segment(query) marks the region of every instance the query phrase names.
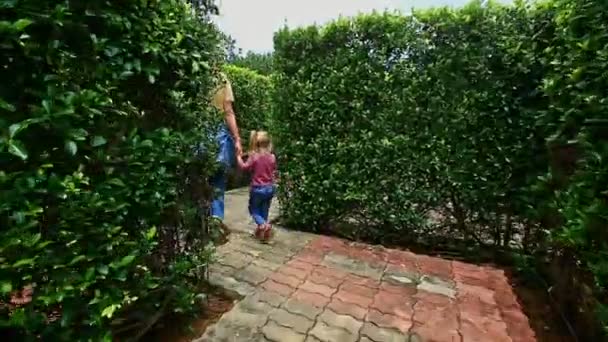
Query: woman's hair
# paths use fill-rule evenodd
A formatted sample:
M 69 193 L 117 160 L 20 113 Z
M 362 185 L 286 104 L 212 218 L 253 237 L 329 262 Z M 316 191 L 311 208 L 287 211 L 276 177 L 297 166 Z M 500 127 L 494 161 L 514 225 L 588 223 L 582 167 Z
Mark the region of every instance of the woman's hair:
M 267 152 L 271 152 L 272 148 L 271 140 L 268 132 L 264 131 L 251 131 L 250 135 L 250 139 L 249 148 L 250 153 L 257 152 L 255 153 Z

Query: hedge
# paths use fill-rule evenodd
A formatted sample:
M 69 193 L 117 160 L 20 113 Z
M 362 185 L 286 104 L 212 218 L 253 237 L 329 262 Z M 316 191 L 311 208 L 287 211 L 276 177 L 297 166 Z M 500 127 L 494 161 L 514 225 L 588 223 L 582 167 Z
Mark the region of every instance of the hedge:
M 426 225 L 428 211 L 444 209 L 462 231 L 472 221 L 489 222 L 507 214 L 515 215 L 516 209 L 509 206 L 515 196 L 511 191 L 527 181 L 518 176 L 517 171 L 537 154 L 528 141 L 534 134 L 534 117 L 522 109 L 540 76 L 517 67 L 527 62 L 524 52 L 514 52 L 518 42 L 515 38 L 526 39 L 535 28 L 524 24 L 528 17 L 525 12 L 513 9 L 471 6 L 457 11 L 442 9 L 419 13 L 411 17 L 389 14 L 362 15 L 352 20 L 342 19 L 322 28 L 314 27 L 279 32 L 275 39 L 278 76 L 275 98 L 277 105 L 276 130 L 285 154 L 284 177 L 294 184 L 284 208 L 286 218 L 294 224 L 318 229 L 337 219 L 354 217 L 365 222 L 366 230 L 357 233 L 371 238 L 393 240 Z M 494 231 L 480 230 L 476 238 L 486 240 L 495 238 Z
M 604 332 L 608 335 L 608 228 L 608 116 L 608 75 L 606 71 L 608 60 L 608 3 L 590 0 L 565 1 L 561 0 L 546 4 L 547 10 L 555 13 L 553 20 L 557 33 L 549 39 L 549 48 L 544 50 L 544 60 L 550 67 L 541 87 L 550 102 L 538 115 L 539 122 L 555 131 L 549 138 L 551 146 L 565 146 L 566 156 L 554 162 L 552 166 L 553 172 L 543 179 L 545 186 L 541 189 L 550 193 L 550 204 L 558 219 L 554 223 L 550 241 L 556 250 L 555 255 L 559 256 L 554 264 L 557 273 L 562 280 L 556 288 L 557 293 L 566 294 L 574 288 L 578 295 L 563 304 L 577 308 L 577 302 L 590 302 L 586 312 L 595 313 L 602 324 Z M 564 260 L 585 270 L 585 274 L 573 276 L 565 266 Z M 596 303 L 584 297 L 593 291 L 601 303 Z M 590 340 L 601 340 L 599 336 L 589 335 Z M 593 331 L 594 326 L 585 326 L 588 330 Z
M 437 8 L 407 16 L 383 13 L 338 20 L 324 26 L 280 30 L 275 36 L 274 132 L 281 144 L 282 216 L 288 225 L 316 231 L 332 230 L 349 237 L 405 245 L 417 243 L 461 245 L 467 251 L 473 244 L 536 256 L 539 263 L 548 258 L 558 260 L 566 250 L 583 272 L 594 275 L 597 299 L 605 292 L 607 263 L 606 227 L 606 146 L 605 125 L 605 114 L 608 101 L 605 72 L 606 52 L 606 6 L 590 0 L 560 1 L 506 6 L 473 2 L 459 9 Z M 579 289 L 569 282 L 569 291 Z
M 224 71 L 231 82 L 235 96 L 235 111 L 238 115 L 237 120 L 244 139 L 248 139 L 247 131 L 268 129 L 271 110 L 271 97 L 272 83 L 270 77 L 260 74 L 255 71 L 245 68 L 232 65 L 225 65 Z
M 245 68 L 233 65 L 225 65 L 223 69 L 232 84 L 235 100 L 234 107 L 237 117 L 237 121 L 241 134 L 243 148 L 247 149 L 249 141 L 249 132 L 252 130 L 268 130 L 270 125 L 271 110 L 272 106 L 271 101 L 272 82 L 270 77 L 260 74 L 255 71 Z M 228 188 L 234 188 L 244 186 L 248 184 L 248 177 L 240 171 L 236 169 L 230 172 Z
M 234 59 L 230 60 L 230 63 L 237 66 L 253 70 L 263 75 L 270 76 L 273 72 L 273 57 L 272 53 L 257 53 L 252 51 L 248 51 L 244 56 L 236 56 Z
M 1 2 L 0 11 L 1 50 L 0 87 L 0 225 L 0 306 L 3 335 L 19 340 L 110 341 L 113 333 L 129 327 L 139 333 L 153 323 L 157 313 L 184 312 L 193 309 L 198 285 L 210 254 L 205 228 L 206 216 L 199 212 L 209 197 L 204 180 L 214 166 L 204 158 L 193 158 L 193 146 L 201 142 L 203 129 L 215 123 L 220 116 L 211 110 L 207 98 L 216 81 L 212 66 L 222 59 L 216 29 L 183 1 L 81 1 L 21 0 Z M 10 294 L 29 284 L 34 284 L 33 301 L 27 305 L 15 307 L 8 305 Z

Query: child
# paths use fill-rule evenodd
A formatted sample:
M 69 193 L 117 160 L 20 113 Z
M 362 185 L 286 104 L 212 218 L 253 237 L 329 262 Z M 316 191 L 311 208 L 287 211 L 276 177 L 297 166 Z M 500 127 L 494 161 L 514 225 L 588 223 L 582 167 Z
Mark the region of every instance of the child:
M 241 155 L 236 156 L 238 164 L 241 169 L 251 171 L 252 175 L 249 206 L 249 210 L 257 226 L 255 233 L 256 238 L 260 238 L 264 240 L 269 240 L 271 233 L 271 226 L 268 222 L 268 216 L 271 203 L 275 190 L 276 159 L 272 151 L 270 138 L 267 132 L 261 131 L 252 131 L 250 139 L 250 149 L 246 163 L 244 162 Z

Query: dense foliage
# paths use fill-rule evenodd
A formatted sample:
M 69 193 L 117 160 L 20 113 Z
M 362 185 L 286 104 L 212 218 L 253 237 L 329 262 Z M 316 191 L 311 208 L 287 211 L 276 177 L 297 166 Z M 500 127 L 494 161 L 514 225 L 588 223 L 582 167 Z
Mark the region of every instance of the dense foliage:
M 194 307 L 197 281 L 209 258 L 203 226 L 205 216 L 197 209 L 206 203 L 205 178 L 213 166 L 203 158 L 193 159 L 193 146 L 201 142 L 201 130 L 222 116 L 209 110 L 207 97 L 216 80 L 211 67 L 222 59 L 216 29 L 182 0 L 81 1 L 21 0 L 1 2 L 0 115 L 0 305 L 2 328 L 20 332 L 19 340 L 32 339 L 78 341 L 111 340 L 111 331 L 129 327 L 141 332 L 163 311 L 184 311 Z M 8 305 L 10 293 L 29 284 L 35 285 L 32 303 L 19 307 Z
M 538 118 L 545 125 L 555 118 L 554 135 L 549 138 L 553 144 L 570 146 L 570 156 L 564 161 L 571 163 L 573 158 L 579 159 L 571 178 L 552 194 L 552 208 L 558 212 L 561 220 L 552 237 L 561 254 L 574 258 L 576 264 L 590 271 L 596 289 L 603 293 L 603 304 L 597 309 L 604 328 L 608 333 L 608 302 L 606 294 L 608 290 L 608 103 L 608 75 L 606 71 L 608 63 L 608 3 L 604 1 L 583 0 L 571 1 L 560 0 L 548 7 L 555 12 L 554 22 L 558 30 L 545 53 L 546 62 L 551 65 L 550 72 L 546 75 L 542 88 L 549 98 L 549 105 Z M 549 181 L 563 176 L 554 172 Z
M 520 250 L 528 254 L 560 256 L 567 250 L 584 269 L 595 276 L 598 294 L 604 291 L 607 268 L 606 209 L 606 106 L 608 102 L 606 83 L 606 5 L 592 0 L 558 1 L 529 6 L 519 3 L 511 7 L 474 2 L 460 9 L 443 8 L 417 12 L 410 16 L 375 14 L 336 21 L 325 26 L 282 30 L 275 35 L 275 132 L 282 145 L 283 217 L 290 224 L 315 230 L 338 229 L 351 237 L 393 242 L 460 241 Z
M 420 13 L 412 17 L 388 14 L 364 15 L 351 20 L 340 20 L 322 28 L 314 27 L 281 32 L 276 36 L 277 92 L 277 133 L 285 150 L 285 176 L 293 182 L 294 190 L 284 209 L 287 216 L 294 223 L 319 228 L 336 219 L 354 217 L 365 222 L 366 230 L 359 233 L 371 237 L 391 239 L 408 236 L 418 227 L 427 225 L 426 215 L 432 210 L 439 210 L 453 220 L 461 232 L 473 222 L 489 223 L 516 209 L 508 207 L 517 194 L 512 193 L 526 182 L 518 168 L 537 154 L 530 139 L 534 133 L 534 118 L 523 108 L 537 77 L 531 70 L 517 68 L 528 63 L 525 53 L 516 51 L 519 38 L 526 39 L 536 27 L 526 24 L 526 13 L 515 9 L 488 8 L 472 5 L 457 11 L 441 9 Z M 470 232 L 488 235 L 476 237 L 486 241 L 495 237 L 492 231 Z
M 242 132 L 243 138 L 247 142 L 249 130 L 257 130 L 268 129 L 268 123 L 270 119 L 271 109 L 271 96 L 272 84 L 271 80 L 268 76 L 262 75 L 252 70 L 232 65 L 225 65 L 224 70 L 232 85 L 235 96 L 234 108 L 237 115 L 237 119 L 239 127 Z
M 252 51 L 248 51 L 244 56 L 238 55 L 233 57 L 229 62 L 234 65 L 250 69 L 264 75 L 271 75 L 273 71 L 273 55 L 270 53 L 257 53 Z

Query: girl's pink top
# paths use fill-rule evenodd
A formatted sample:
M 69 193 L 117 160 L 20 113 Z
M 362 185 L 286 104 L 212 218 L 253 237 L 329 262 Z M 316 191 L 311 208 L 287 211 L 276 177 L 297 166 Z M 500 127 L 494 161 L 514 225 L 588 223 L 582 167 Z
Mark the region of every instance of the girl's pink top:
M 276 170 L 276 159 L 274 154 L 270 153 L 252 153 L 245 163 L 239 158 L 237 158 L 239 167 L 245 170 L 252 172 L 252 178 L 251 185 L 254 186 L 274 185 L 274 178 Z

